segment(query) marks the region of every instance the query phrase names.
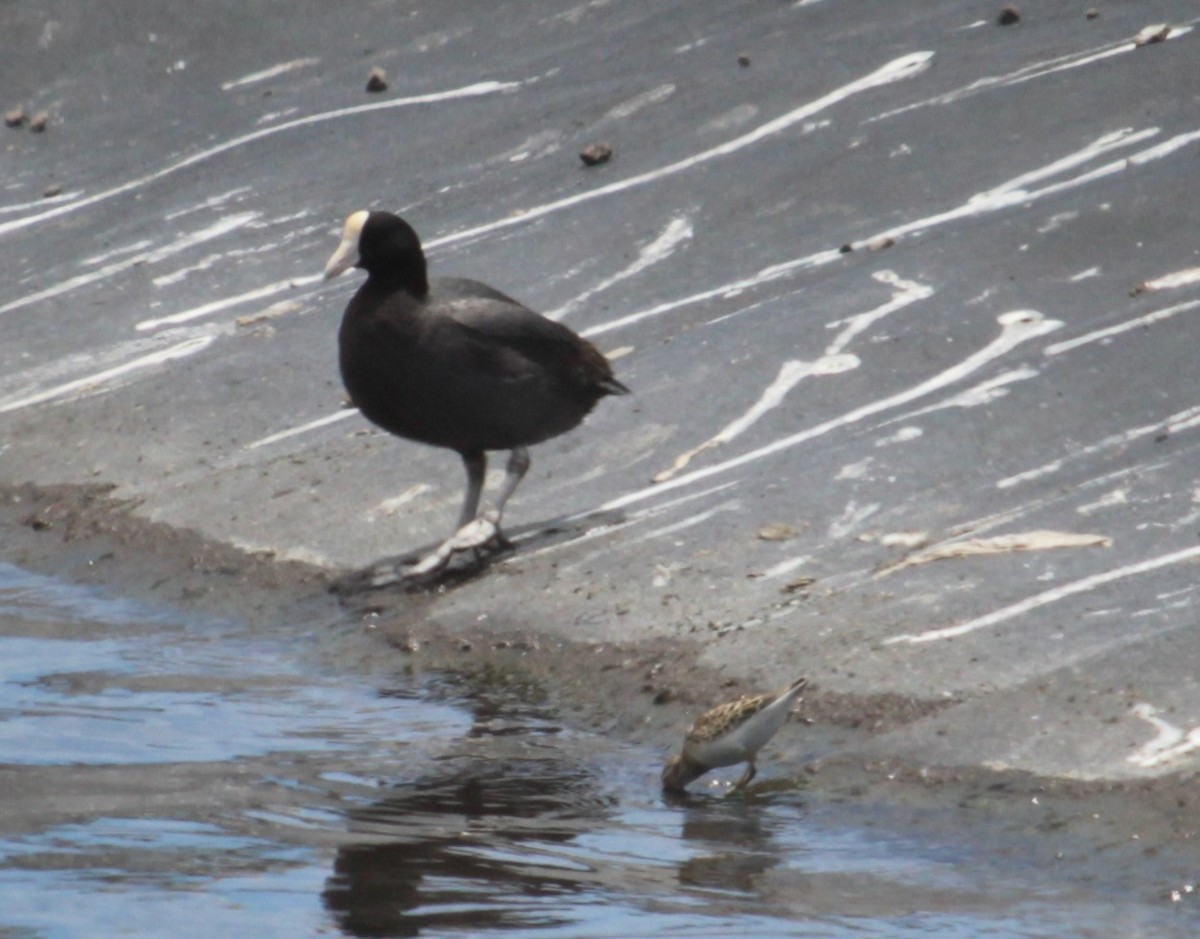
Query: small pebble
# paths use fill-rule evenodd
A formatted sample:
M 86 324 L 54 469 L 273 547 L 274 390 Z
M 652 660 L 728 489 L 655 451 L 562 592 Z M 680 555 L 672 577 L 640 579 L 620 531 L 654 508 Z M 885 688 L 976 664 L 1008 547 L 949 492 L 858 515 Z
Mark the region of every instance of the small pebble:
M 27 116 L 23 107 L 19 106 L 6 112 L 4 116 L 4 122 L 7 127 L 20 127 L 26 122 Z
M 1159 43 L 1166 40 L 1170 35 L 1172 27 L 1168 24 L 1156 24 L 1158 25 L 1149 26 L 1140 31 L 1134 38 L 1134 44 L 1138 47 Z
M 782 523 L 773 523 L 764 526 L 758 531 L 757 536 L 759 540 L 768 541 L 784 541 L 794 539 L 798 534 L 797 529 L 790 525 Z
M 845 254 L 851 253 L 855 250 L 853 244 L 848 242 L 842 245 L 839 249 L 840 253 Z
M 367 92 L 374 93 L 385 91 L 388 87 L 385 70 L 379 67 L 372 67 L 365 87 Z
M 45 131 L 49 121 L 49 117 L 48 113 L 43 111 L 38 113 L 30 120 L 29 129 L 33 132 L 40 133 Z
M 745 54 L 742 54 L 737 57 L 737 62 L 739 66 L 744 68 L 750 66 L 751 60 L 749 56 Z
M 1020 14 L 1016 7 L 1012 6 L 1006 6 L 1001 9 L 997 19 L 997 23 L 1002 26 L 1014 25 L 1020 21 Z
M 60 195 L 63 187 L 60 185 L 56 184 L 47 187 L 43 192 L 43 198 L 51 198 Z
M 1086 18 L 1090 20 L 1098 18 L 1100 14 L 1099 10 L 1095 8 L 1090 8 L 1086 13 Z
M 891 247 L 895 244 L 895 240 L 891 237 L 881 237 L 868 242 L 867 249 L 873 252 L 883 250 Z
M 613 152 L 611 146 L 603 143 L 596 143 L 590 145 L 580 152 L 579 156 L 582 162 L 587 166 L 596 166 L 607 162 L 611 157 Z

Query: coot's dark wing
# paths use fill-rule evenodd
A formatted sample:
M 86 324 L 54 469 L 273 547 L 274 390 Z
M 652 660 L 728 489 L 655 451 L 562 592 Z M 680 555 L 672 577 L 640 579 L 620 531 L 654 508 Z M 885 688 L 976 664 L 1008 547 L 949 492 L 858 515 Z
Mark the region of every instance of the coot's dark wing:
M 453 319 L 458 326 L 479 341 L 491 346 L 510 350 L 545 372 L 558 375 L 580 388 L 592 389 L 598 395 L 628 393 L 628 389 L 614 377 L 607 359 L 591 344 L 560 323 L 549 319 L 487 287 L 490 292 L 487 296 L 457 296 L 442 294 L 437 297 L 439 312 Z

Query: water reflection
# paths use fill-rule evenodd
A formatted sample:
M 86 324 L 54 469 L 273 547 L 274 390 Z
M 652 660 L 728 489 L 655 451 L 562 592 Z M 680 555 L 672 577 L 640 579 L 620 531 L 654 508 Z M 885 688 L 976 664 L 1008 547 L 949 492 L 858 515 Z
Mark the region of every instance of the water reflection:
M 684 886 L 709 890 L 732 891 L 751 894 L 764 873 L 780 865 L 785 859 L 783 851 L 764 822 L 765 807 L 750 798 L 736 797 L 720 801 L 691 799 L 685 806 L 681 835 L 685 842 L 692 842 L 695 853 L 679 865 L 679 883 Z
M 590 889 L 593 867 L 552 849 L 610 821 L 616 801 L 598 789 L 591 773 L 584 766 L 553 753 L 520 757 L 457 757 L 440 760 L 437 774 L 397 788 L 386 799 L 350 814 L 350 831 L 391 840 L 340 848 L 322 899 L 344 932 L 356 936 L 414 936 L 427 929 L 473 928 L 482 929 L 544 928 L 567 923 L 571 918 L 554 914 L 551 900 Z

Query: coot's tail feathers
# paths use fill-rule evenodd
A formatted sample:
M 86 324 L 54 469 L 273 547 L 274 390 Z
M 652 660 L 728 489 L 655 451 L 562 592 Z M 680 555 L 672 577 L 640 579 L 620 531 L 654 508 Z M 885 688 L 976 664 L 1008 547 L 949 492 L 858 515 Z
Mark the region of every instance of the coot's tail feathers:
M 622 395 L 631 393 L 628 387 L 613 377 L 607 376 L 599 381 L 597 385 L 605 394 L 616 395 Z

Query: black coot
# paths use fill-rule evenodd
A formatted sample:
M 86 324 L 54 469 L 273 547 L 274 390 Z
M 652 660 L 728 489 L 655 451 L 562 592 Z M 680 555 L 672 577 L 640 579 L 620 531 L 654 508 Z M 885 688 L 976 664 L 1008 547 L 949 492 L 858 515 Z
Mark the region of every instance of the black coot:
M 546 318 L 481 282 L 452 278 L 428 280 L 421 242 L 409 223 L 392 213 L 359 211 L 347 217 L 341 242 L 324 269 L 328 279 L 355 265 L 369 274 L 347 307 L 339 331 L 340 370 L 353 402 L 370 421 L 395 435 L 459 452 L 467 472 L 467 491 L 455 533 L 410 572 L 421 575 L 441 569 L 453 553 L 504 541 L 498 527 L 503 507 L 530 466 L 528 447 L 576 427 L 602 396 L 629 392 L 613 375 L 608 361 L 596 348 L 563 325 Z M 506 476 L 491 511 L 478 512 L 488 450 L 510 450 Z

